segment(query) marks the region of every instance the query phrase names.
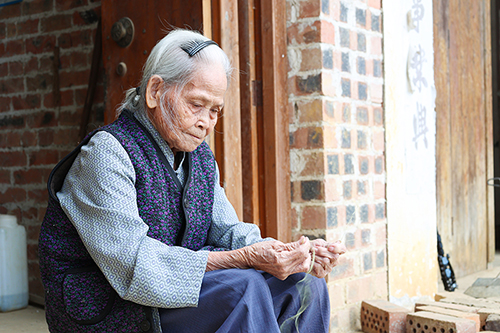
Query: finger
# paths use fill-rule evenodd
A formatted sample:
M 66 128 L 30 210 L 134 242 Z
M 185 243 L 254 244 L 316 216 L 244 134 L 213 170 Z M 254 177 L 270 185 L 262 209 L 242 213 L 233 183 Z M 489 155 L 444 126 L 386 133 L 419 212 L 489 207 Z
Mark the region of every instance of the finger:
M 342 254 L 346 253 L 347 250 L 344 244 L 340 243 L 335 243 L 328 246 L 328 251 L 329 251 L 336 254 Z
M 317 239 L 313 239 L 315 240 L 311 241 L 312 245 L 319 248 L 320 247 L 327 247 L 328 243 L 324 240 L 319 238 Z

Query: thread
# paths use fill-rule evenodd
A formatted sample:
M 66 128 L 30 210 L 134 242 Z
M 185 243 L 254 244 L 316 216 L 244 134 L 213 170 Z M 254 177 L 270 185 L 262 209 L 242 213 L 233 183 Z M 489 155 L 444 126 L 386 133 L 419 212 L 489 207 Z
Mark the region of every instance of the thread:
M 288 318 L 281 324 L 280 329 L 280 333 L 285 333 L 292 332 L 292 325 L 295 324 L 295 330 L 299 333 L 298 322 L 300 315 L 306 310 L 310 303 L 312 298 L 311 296 L 312 292 L 310 286 L 310 279 L 312 279 L 311 273 L 313 269 L 315 261 L 315 248 L 311 247 L 312 254 L 311 265 L 304 278 L 297 282 L 296 287 L 298 290 L 300 297 L 301 306 L 298 311 L 294 316 Z

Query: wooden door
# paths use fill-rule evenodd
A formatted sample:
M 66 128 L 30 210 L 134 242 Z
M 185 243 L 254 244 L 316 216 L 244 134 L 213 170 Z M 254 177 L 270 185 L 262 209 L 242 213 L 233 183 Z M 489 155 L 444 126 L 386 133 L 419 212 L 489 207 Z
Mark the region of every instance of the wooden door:
M 189 27 L 193 29 L 203 31 L 203 8 L 201 0 L 176 0 L 162 1 L 158 0 L 132 1 L 102 0 L 102 29 L 103 51 L 103 62 L 106 74 L 106 101 L 105 122 L 108 123 L 114 120 L 115 110 L 122 100 L 127 89 L 137 86 L 140 81 L 142 67 L 155 43 L 167 34 L 166 33 L 174 27 Z M 113 40 L 112 33 L 112 25 L 123 18 L 128 18 L 133 22 L 134 32 L 130 45 L 123 47 Z M 126 66 L 126 72 L 119 68 L 121 64 Z
M 458 276 L 462 276 L 486 268 L 494 253 L 493 226 L 493 199 L 491 190 L 487 187 L 487 179 L 492 177 L 492 149 L 490 37 L 489 0 L 454 1 L 434 1 L 434 38 L 437 130 L 437 189 L 438 229 L 443 239 L 445 250 L 451 252 L 451 262 Z

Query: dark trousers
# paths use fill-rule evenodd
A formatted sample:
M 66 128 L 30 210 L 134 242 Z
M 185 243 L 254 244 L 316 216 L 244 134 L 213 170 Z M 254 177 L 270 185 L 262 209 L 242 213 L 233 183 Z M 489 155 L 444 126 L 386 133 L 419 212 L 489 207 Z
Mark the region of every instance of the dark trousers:
M 161 324 L 163 333 L 199 333 L 248 332 L 279 333 L 281 324 L 283 333 L 296 332 L 294 318 L 287 320 L 301 310 L 301 304 L 307 304 L 307 308 L 298 316 L 298 327 L 300 333 L 314 332 L 315 333 L 328 332 L 330 311 L 328 293 L 325 281 L 303 273 L 295 274 L 282 281 L 269 274 L 251 269 L 223 269 L 206 273 L 202 284 L 198 307 L 192 308 L 166 309 L 159 309 Z M 299 281 L 306 276 L 305 281 Z

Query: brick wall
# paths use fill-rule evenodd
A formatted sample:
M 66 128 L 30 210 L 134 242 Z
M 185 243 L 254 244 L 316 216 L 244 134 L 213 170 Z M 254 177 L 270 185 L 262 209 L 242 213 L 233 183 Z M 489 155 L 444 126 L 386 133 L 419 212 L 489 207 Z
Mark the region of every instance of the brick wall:
M 19 223 L 25 226 L 27 231 L 30 300 L 36 302 L 42 302 L 43 292 L 38 266 L 37 241 L 47 202 L 46 181 L 53 166 L 77 145 L 82 111 L 87 91 L 96 27 L 96 19 L 100 12 L 100 1 L 86 0 L 25 0 L 17 4 L 0 7 L 0 213 L 16 215 Z M 96 93 L 89 129 L 102 123 L 104 92 L 101 76 Z
M 387 298 L 385 188 L 383 99 L 381 9 L 381 0 L 313 0 L 307 1 L 287 0 L 288 57 L 289 61 L 289 97 L 293 233 L 295 238 L 302 234 L 312 237 L 325 237 L 329 242 L 342 238 L 349 251 L 328 278 L 332 310 L 331 331 L 361 329 L 359 318 L 360 302 L 364 299 Z

